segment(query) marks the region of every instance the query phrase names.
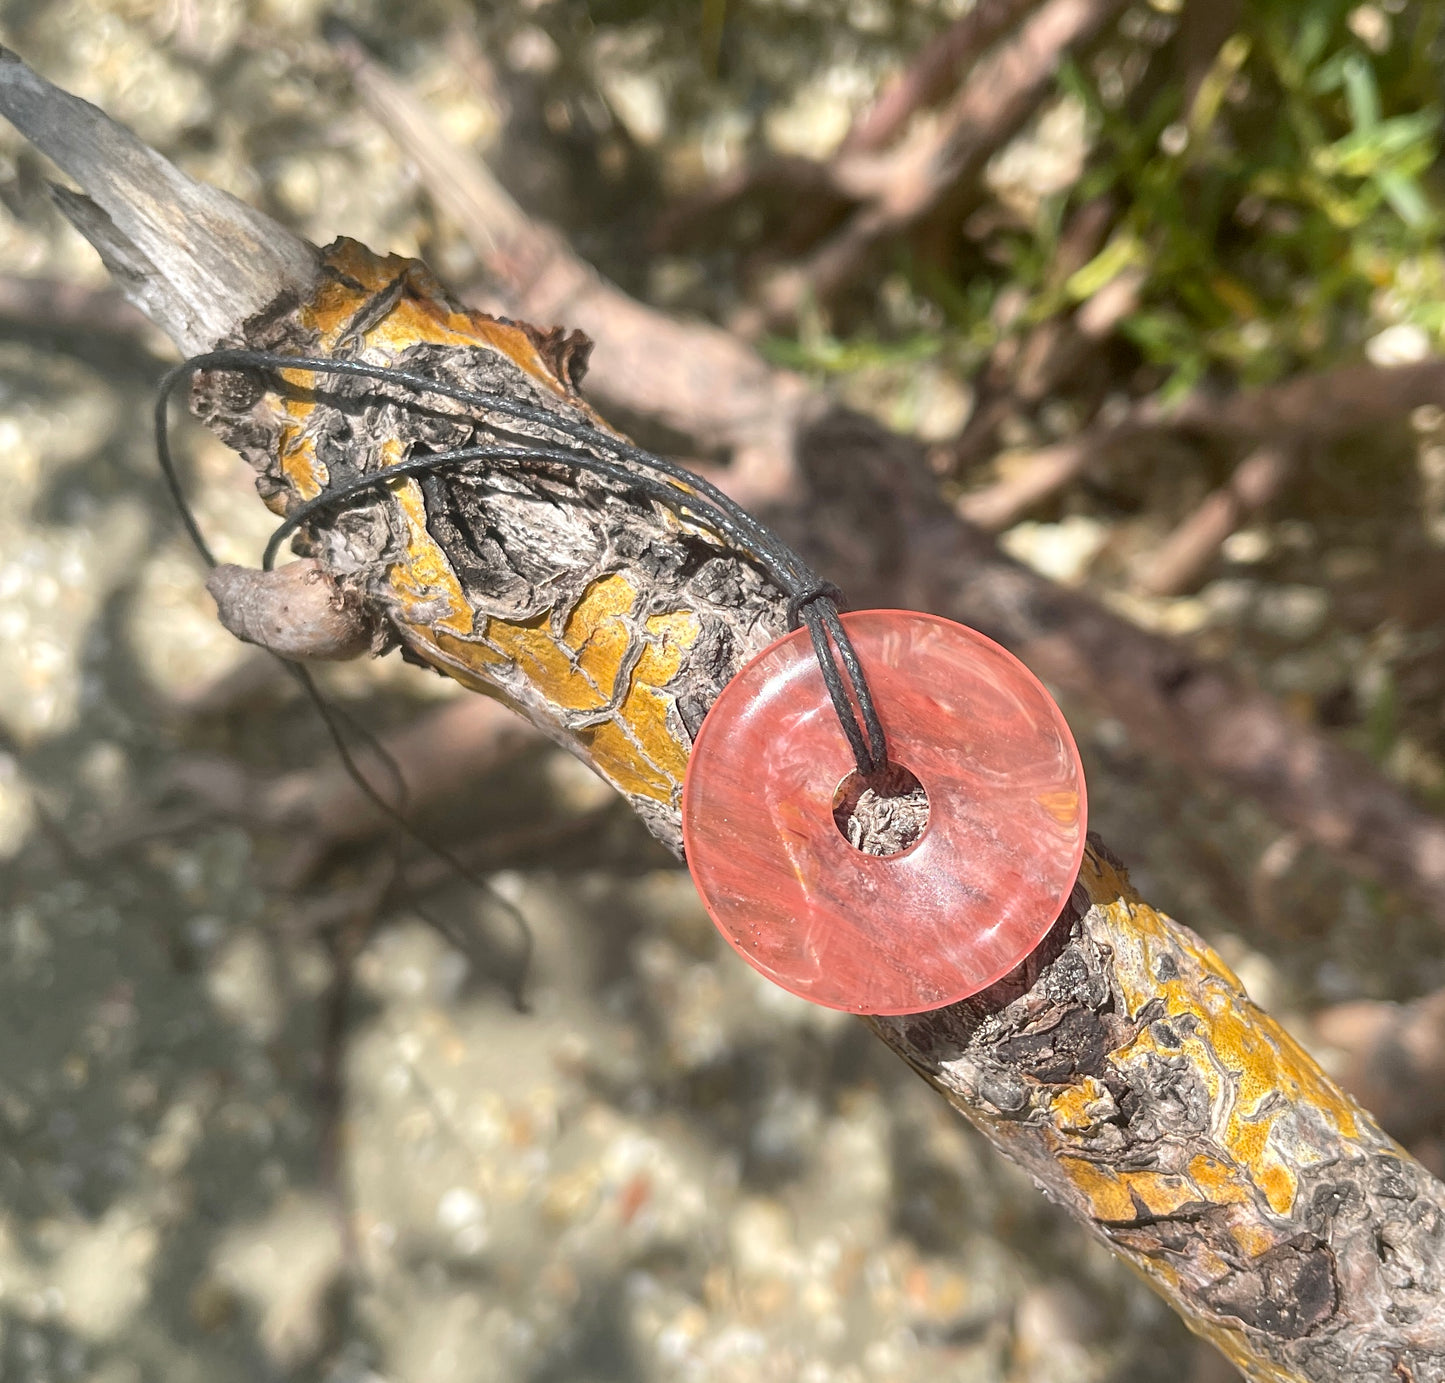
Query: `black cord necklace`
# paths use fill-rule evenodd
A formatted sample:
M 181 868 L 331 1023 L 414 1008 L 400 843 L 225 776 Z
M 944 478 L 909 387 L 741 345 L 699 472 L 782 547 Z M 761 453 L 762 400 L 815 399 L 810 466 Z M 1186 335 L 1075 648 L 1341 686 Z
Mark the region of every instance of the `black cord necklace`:
M 396 478 L 465 470 L 469 480 L 525 471 L 589 473 L 659 504 L 759 569 L 786 596 L 789 633 L 747 664 L 723 688 L 694 739 L 679 810 L 689 869 L 721 934 L 761 973 L 803 998 L 852 1012 L 904 1014 L 955 1002 L 999 980 L 1038 947 L 1070 895 L 1084 850 L 1085 792 L 1077 749 L 1056 704 L 1023 664 L 977 631 L 915 611 L 881 610 L 840 617 L 838 589 L 823 581 L 779 538 L 708 481 L 597 427 L 503 395 L 351 360 L 229 348 L 197 356 L 166 374 L 156 406 L 157 449 L 162 470 L 200 554 L 216 564 L 186 501 L 169 445 L 167 401 L 199 369 L 246 373 L 315 372 L 307 396 L 326 398 L 346 375 L 401 388 L 413 413 L 487 430 L 489 440 L 447 450 L 417 451 L 372 473 L 333 484 L 291 509 L 267 543 L 262 565 L 271 570 L 283 543 L 301 527 Z M 919 833 L 892 853 L 860 847 L 840 830 L 839 746 L 810 682 L 792 674 L 816 661 L 863 787 L 882 800 L 900 799 L 896 777 L 926 814 Z M 418 832 L 359 773 L 307 669 L 292 665 L 324 716 L 353 779 L 409 835 L 496 898 L 491 886 Z M 897 759 L 893 765 L 855 637 L 888 701 Z M 462 405 L 462 413 L 423 403 L 428 396 Z
M 708 481 L 676 463 L 643 450 L 592 425 L 567 419 L 501 394 L 475 390 L 411 372 L 355 361 L 245 349 L 218 349 L 188 359 L 162 377 L 154 410 L 158 461 L 193 544 L 210 567 L 218 564 L 194 517 L 180 481 L 170 445 L 168 404 L 177 388 L 201 370 L 265 373 L 296 369 L 375 380 L 471 406 L 562 435 L 560 444 L 519 440 L 418 455 L 329 489 L 295 507 L 271 536 L 263 558 L 263 569 L 272 570 L 282 544 L 306 522 L 398 477 L 431 474 L 471 465 L 491 465 L 518 469 L 560 467 L 593 473 L 634 489 L 714 533 L 740 555 L 756 563 L 786 596 L 789 630 L 807 627 L 828 694 L 861 776 L 871 778 L 889 766 L 886 739 L 864 671 L 838 612 L 842 591 L 819 577 L 765 525 Z M 589 448 L 567 445 L 568 438 Z

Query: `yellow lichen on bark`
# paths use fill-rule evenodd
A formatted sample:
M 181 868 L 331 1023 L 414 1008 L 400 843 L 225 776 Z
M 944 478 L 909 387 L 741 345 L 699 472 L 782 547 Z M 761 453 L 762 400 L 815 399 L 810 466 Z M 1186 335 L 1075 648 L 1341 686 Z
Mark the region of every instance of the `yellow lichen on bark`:
M 1276 1311 L 1282 1338 L 1298 1338 L 1286 1317 L 1294 1310 L 1327 1320 L 1341 1283 L 1336 1266 L 1324 1270 L 1297 1309 L 1291 1285 L 1276 1290 L 1300 1261 L 1329 1259 L 1333 1247 L 1316 1236 L 1317 1192 L 1384 1157 L 1409 1161 L 1276 1023 L 1253 1004 L 1228 966 L 1191 931 L 1142 902 L 1123 872 L 1091 843 L 1079 877 L 1087 905 L 1077 914 L 1069 950 L 1076 962 L 1094 954 L 1109 984 L 1106 991 L 1082 990 L 1077 1042 L 1068 1036 L 1067 1003 L 1038 1027 L 1021 999 L 1019 1017 L 972 1047 L 941 1039 L 941 1059 L 920 1063 L 909 1053 L 919 1019 L 875 1020 L 874 1026 L 979 1126 L 1168 1295 L 1196 1331 L 1212 1341 L 1252 1379 L 1299 1383 L 1302 1375 L 1264 1356 L 1258 1348 L 1260 1323 Z M 1029 1071 L 1028 1051 L 1040 1050 L 1056 1034 L 1050 1054 L 1023 1087 L 994 1084 L 998 1069 Z
M 318 334 L 322 354 L 330 353 L 349 334 L 365 349 L 399 353 L 420 344 L 489 348 L 505 357 L 546 388 L 600 423 L 590 409 L 558 379 L 538 350 L 534 336 L 521 326 L 479 312 L 453 309 L 441 284 L 421 261 L 393 254 L 379 255 L 358 242 L 342 238 L 323 253 L 326 270 L 314 297 L 297 311 L 300 325 Z M 382 317 L 357 331 L 358 320 L 374 302 L 401 283 L 405 289 Z
M 389 487 L 406 530 L 404 558 L 391 564 L 386 576 L 398 632 L 414 654 L 471 689 L 487 692 L 535 715 L 551 712 L 609 781 L 629 795 L 675 805 L 680 794 L 689 745 L 665 688 L 702 631 L 699 619 L 688 611 L 643 613 L 637 585 L 621 572 L 606 573 L 591 582 L 570 607 L 510 620 L 473 610 L 459 577 L 429 529 L 422 487 L 410 478 Z M 415 259 L 377 255 L 356 242 L 341 240 L 324 254 L 326 268 L 313 299 L 297 308 L 297 322 L 315 340 L 316 354 L 346 354 L 391 365 L 412 347 L 426 344 L 491 351 L 511 363 L 591 423 L 605 427 L 538 347 L 552 339 L 481 313 L 455 309 L 429 271 Z M 314 430 L 323 420 L 313 402 L 303 398 L 282 399 L 278 461 L 290 491 L 272 497 L 278 511 L 320 493 L 330 481 L 326 467 L 316 454 Z M 303 390 L 314 381 L 309 371 L 286 371 L 287 380 Z
M 590 746 L 593 760 L 603 772 L 626 791 L 664 802 L 676 802 L 682 787 L 690 745 L 683 741 L 670 712 L 673 698 L 664 690 L 678 672 L 685 654 L 701 634 L 701 622 L 689 611 L 653 615 L 643 622 L 644 646 L 631 675 L 618 715 L 591 733 Z
M 1043 949 L 993 991 L 937 1012 L 869 1020 L 876 1031 L 1080 1219 L 1091 1224 L 1254 1379 L 1297 1380 L 1313 1375 L 1284 1365 L 1339 1328 L 1385 1245 L 1393 1272 L 1397 1243 L 1423 1242 L 1429 1224 L 1388 1220 L 1390 1238 L 1363 1238 L 1341 1208 L 1368 1194 L 1400 1200 L 1402 1155 L 1270 1018 L 1255 1008 L 1228 967 L 1190 931 L 1143 903 L 1104 851 L 1090 846 L 1072 902 Z M 411 653 L 467 686 L 499 697 L 590 760 L 664 839 L 674 832 L 694 721 L 771 620 L 781 620 L 780 601 L 698 580 L 667 548 L 687 526 L 625 487 L 583 488 L 556 538 L 528 530 L 570 499 L 554 485 L 448 492 L 444 508 L 427 508 L 435 486 L 407 478 L 390 482 L 386 504 L 331 532 L 340 571 L 358 581 Z M 576 396 L 566 340 L 456 309 L 420 265 L 344 243 L 331 250 L 323 290 L 291 317 L 324 352 L 395 366 L 418 344 L 465 349 L 455 375 L 537 402 L 536 382 L 559 400 L 558 417 L 594 417 Z M 317 445 L 337 472 L 377 473 L 434 435 L 373 409 L 321 418 L 309 403 L 284 403 L 279 454 L 264 457 L 268 483 L 285 487 L 282 508 L 329 483 Z M 479 420 L 480 432 L 512 430 L 494 417 Z
M 1121 872 L 1090 849 L 1080 876 L 1107 934 L 1126 1017 L 1140 1025 L 1134 1037 L 1109 1055 L 1109 1067 L 1126 1080 L 1134 1073 L 1142 1082 L 1147 1065 L 1185 1062 L 1209 1094 L 1209 1126 L 1188 1162 L 1178 1167 L 1133 1170 L 1107 1166 L 1090 1151 L 1091 1135 L 1115 1113 L 1096 1078 L 1088 1077 L 1049 1096 L 1047 1113 L 1057 1139 L 1060 1163 L 1097 1221 L 1126 1224 L 1140 1214 L 1171 1215 L 1183 1204 L 1226 1206 L 1261 1199 L 1270 1213 L 1283 1219 L 1294 1209 L 1298 1168 L 1309 1160 L 1303 1140 L 1295 1135 L 1301 1117 L 1325 1121 L 1341 1139 L 1354 1139 L 1360 1132 L 1358 1108 L 1277 1023 L 1251 1003 L 1238 979 L 1207 945 L 1142 902 Z
M 1085 921 L 1094 940 L 1111 953 L 1110 972 L 1120 1013 L 1134 1033 L 1104 1057 L 1108 1081 L 1149 1089 L 1153 1071 L 1169 1067 L 1175 1080 L 1187 1071 L 1208 1094 L 1204 1127 L 1164 1128 L 1151 1159 L 1119 1160 L 1096 1140 L 1119 1111 L 1103 1080 L 1091 1073 L 1071 1084 L 1036 1089 L 1044 1145 L 1085 1212 L 1117 1245 L 1136 1250 L 1135 1265 L 1168 1284 L 1174 1296 L 1189 1301 L 1176 1257 L 1144 1247 L 1155 1223 L 1216 1221 L 1224 1236 L 1224 1252 L 1198 1249 L 1189 1265 L 1190 1274 L 1212 1282 L 1290 1242 L 1298 1233 L 1298 1175 L 1318 1162 L 1316 1146 L 1357 1146 L 1364 1157 L 1380 1139 L 1360 1110 L 1277 1023 L 1254 1005 L 1229 967 L 1199 937 L 1144 903 L 1121 870 L 1090 847 L 1080 876 L 1091 905 Z M 1293 1377 L 1265 1369 L 1235 1328 L 1195 1313 L 1191 1322 L 1254 1377 Z M 1006 1144 L 1020 1144 L 1025 1130 L 1011 1120 L 983 1121 Z
M 448 558 L 427 530 L 423 495 L 416 481 L 406 477 L 390 487 L 408 527 L 406 560 L 392 565 L 387 577 L 401 608 L 410 614 L 406 632 L 422 640 L 422 650 L 435 646 L 439 631 L 447 631 L 464 638 L 472 634 L 476 620 Z
M 287 398 L 282 405 L 288 419 L 282 430 L 279 451 L 280 467 L 295 494 L 304 500 L 315 499 L 329 484 L 329 471 L 316 455 L 314 444 L 306 426 L 316 410 L 315 404 L 307 400 Z M 287 501 L 283 493 L 271 498 L 271 506 L 279 511 Z
M 345 354 L 337 349 L 343 345 L 389 362 L 407 350 L 421 344 L 484 348 L 503 355 L 526 374 L 601 426 L 601 420 L 558 378 L 538 349 L 535 337 L 524 328 L 480 313 L 451 308 L 441 285 L 421 262 L 396 255 L 378 255 L 357 242 L 341 239 L 323 254 L 325 269 L 314 297 L 297 309 L 297 322 L 315 337 L 318 355 Z M 316 454 L 312 429 L 320 419 L 313 401 L 290 396 L 281 401 L 280 467 L 297 499 L 312 499 L 329 485 L 329 470 Z M 283 371 L 284 379 L 304 390 L 315 381 L 311 371 Z M 275 511 L 284 512 L 294 497 L 279 493 L 266 501 Z M 366 316 L 371 305 L 394 296 L 386 311 L 371 322 Z
M 668 712 L 672 701 L 664 690 L 702 629 L 696 616 L 686 612 L 653 615 L 640 622 L 632 618 L 639 594 L 625 576 L 614 572 L 592 582 L 559 624 L 550 611 L 524 621 L 509 621 L 473 613 L 444 553 L 427 531 L 421 493 L 414 481 L 404 480 L 394 490 L 410 530 L 405 562 L 393 564 L 388 578 L 397 602 L 399 629 L 414 653 L 471 689 L 487 691 L 519 705 L 531 699 L 565 712 L 598 713 L 596 723 L 576 727 L 575 734 L 598 771 L 623 792 L 670 803 L 680 790 L 689 750 Z M 520 676 L 533 696 L 520 695 L 514 678 Z

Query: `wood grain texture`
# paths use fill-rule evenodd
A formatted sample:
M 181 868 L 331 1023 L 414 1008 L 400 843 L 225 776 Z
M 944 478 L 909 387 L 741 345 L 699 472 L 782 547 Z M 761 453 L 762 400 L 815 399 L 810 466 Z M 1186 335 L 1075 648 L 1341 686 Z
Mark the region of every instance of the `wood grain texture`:
M 97 108 L 44 80 L 11 52 L 0 47 L 0 112 L 83 189 L 54 188 L 59 208 L 96 249 L 124 294 L 187 352 L 203 351 L 238 322 L 289 291 L 309 289 L 316 269 L 314 248 L 258 211 L 219 189 L 195 181 Z

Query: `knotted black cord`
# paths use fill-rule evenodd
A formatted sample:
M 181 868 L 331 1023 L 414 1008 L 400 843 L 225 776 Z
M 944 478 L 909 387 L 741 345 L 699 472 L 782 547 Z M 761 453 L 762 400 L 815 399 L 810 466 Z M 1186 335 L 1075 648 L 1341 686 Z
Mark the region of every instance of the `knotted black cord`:
M 399 385 L 474 406 L 556 432 L 611 455 L 604 458 L 566 446 L 548 447 L 525 435 L 512 442 L 416 456 L 328 490 L 297 507 L 272 535 L 262 564 L 270 570 L 282 542 L 310 517 L 397 476 L 431 473 L 476 461 L 505 461 L 515 465 L 550 464 L 601 475 L 642 492 L 715 532 L 760 566 L 788 597 L 788 627 L 807 626 L 827 691 L 861 776 L 870 777 L 888 766 L 886 738 L 858 656 L 838 613 L 839 588 L 821 581 L 776 535 L 710 482 L 674 462 L 645 451 L 590 424 L 579 423 L 500 394 L 471 389 L 407 371 L 355 361 L 244 349 L 220 349 L 196 356 L 169 371 L 162 380 L 156 406 L 157 449 L 161 467 L 193 542 L 211 566 L 216 563 L 188 508 L 168 444 L 167 401 L 180 382 L 200 370 L 305 370 L 322 375 L 353 376 Z M 455 416 L 437 409 L 438 417 L 455 420 Z

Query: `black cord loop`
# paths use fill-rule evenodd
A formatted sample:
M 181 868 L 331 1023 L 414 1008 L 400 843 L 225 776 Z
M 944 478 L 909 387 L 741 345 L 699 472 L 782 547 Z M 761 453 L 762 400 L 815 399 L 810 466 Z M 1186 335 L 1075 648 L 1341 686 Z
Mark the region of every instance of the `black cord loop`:
M 790 596 L 786 608 L 786 619 L 789 630 L 795 630 L 803 626 L 803 609 L 814 601 L 825 599 L 832 601 L 835 606 L 841 609 L 845 604 L 845 597 L 841 589 L 831 582 L 821 581 Z
M 886 738 L 857 653 L 846 631 L 835 602 L 824 595 L 805 605 L 802 612 L 829 696 L 853 754 L 858 771 L 865 778 L 881 773 L 888 765 Z M 841 666 L 832 658 L 832 647 L 836 647 Z
M 436 417 L 486 424 L 504 440 L 449 451 L 412 456 L 376 472 L 336 485 L 297 506 L 273 533 L 265 549 L 263 568 L 270 571 L 283 543 L 304 524 L 361 493 L 378 489 L 399 477 L 432 474 L 476 462 L 536 469 L 556 467 L 595 474 L 636 490 L 671 509 L 678 517 L 707 529 L 759 566 L 786 595 L 789 629 L 807 626 L 827 691 L 860 774 L 870 776 L 888 766 L 886 739 L 860 660 L 838 612 L 842 591 L 821 579 L 770 530 L 710 482 L 674 462 L 645 451 L 589 423 L 573 421 L 499 393 L 474 390 L 441 379 L 359 361 L 246 349 L 218 349 L 190 358 L 165 374 L 155 404 L 156 447 L 161 470 L 193 544 L 209 566 L 217 564 L 185 497 L 169 442 L 168 403 L 177 388 L 199 371 L 261 372 L 306 371 L 319 376 L 309 392 L 325 393 L 328 378 L 362 378 L 445 399 L 542 430 L 542 437 L 519 431 L 512 433 L 487 420 L 433 408 Z

